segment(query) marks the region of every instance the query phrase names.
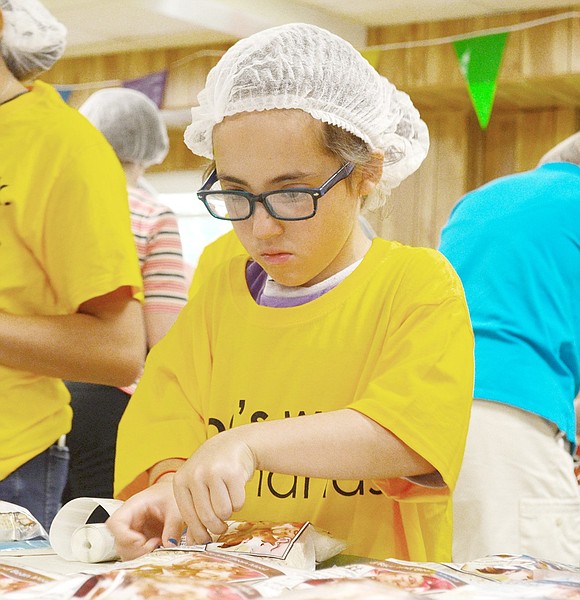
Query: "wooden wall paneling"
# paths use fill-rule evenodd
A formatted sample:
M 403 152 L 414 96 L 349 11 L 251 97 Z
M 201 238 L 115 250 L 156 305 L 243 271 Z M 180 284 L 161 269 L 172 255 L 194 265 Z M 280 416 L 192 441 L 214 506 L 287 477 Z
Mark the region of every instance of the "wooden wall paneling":
M 129 62 L 130 55 L 126 54 L 107 54 L 105 55 L 96 55 L 91 58 L 89 64 L 92 64 L 92 70 L 91 79 L 95 81 L 106 80 L 123 79 L 128 70 L 124 67 Z
M 468 161 L 472 169 L 480 167 L 479 173 L 473 172 L 468 179 L 468 189 L 473 189 L 495 178 L 533 168 L 544 153 L 560 141 L 578 130 L 580 112 L 577 108 L 549 108 L 513 111 L 495 111 L 487 130 L 477 135 L 474 117 L 470 118 L 474 122 L 470 130 L 469 148 L 470 154 Z
M 545 75 L 564 74 L 572 71 L 570 51 L 571 44 L 572 20 L 563 20 L 557 22 L 528 29 L 512 34 L 522 37 L 522 68 L 521 75 L 525 77 L 537 77 Z M 521 19 L 527 21 L 544 18 L 553 13 L 550 11 L 534 11 L 523 14 Z
M 440 232 L 457 201 L 466 193 L 498 177 L 533 168 L 544 153 L 558 142 L 578 130 L 580 110 L 565 108 L 541 109 L 496 112 L 487 130 L 481 130 L 474 114 L 469 111 L 423 111 L 422 115 L 428 124 L 431 137 L 431 146 L 428 156 L 418 171 L 393 192 L 389 202 L 389 212 L 365 213 L 379 235 L 411 245 L 438 247 Z
M 550 93 L 553 100 L 552 105 L 578 107 L 580 104 L 580 73 L 574 73 L 563 76 L 560 76 L 556 82 L 548 80 L 545 85 L 550 86 Z M 538 81 L 534 81 L 533 84 L 537 85 Z
M 467 144 L 466 163 L 465 167 L 466 171 L 465 192 L 472 190 L 484 183 L 486 174 L 484 165 L 485 163 L 486 141 L 486 131 L 482 130 L 475 114 L 472 110 L 471 112 L 466 115 L 466 126 Z
M 208 164 L 208 160 L 202 157 L 193 154 L 185 144 L 183 139 L 184 129 L 168 129 L 170 149 L 165 160 L 159 165 L 152 166 L 147 170 L 150 172 L 169 172 L 173 171 L 204 170 L 206 165 Z
M 517 162 L 515 154 L 515 141 L 517 129 L 515 119 L 519 111 L 504 111 L 494 110 L 487 130 L 482 130 L 474 113 L 468 116 L 468 135 L 467 175 L 465 192 L 475 189 L 495 178 L 515 172 Z
M 56 83 L 80 83 L 90 81 L 137 78 L 165 68 L 169 69 L 169 79 L 166 91 L 167 99 L 166 107 L 181 107 L 191 105 L 205 78 L 207 72 L 218 58 L 208 57 L 182 62 L 188 56 L 204 50 L 225 50 L 226 46 L 194 47 L 134 52 L 65 59 L 60 60 L 47 75 L 47 80 Z M 548 77 L 548 82 L 539 91 L 537 85 L 530 85 L 525 92 L 530 98 L 523 97 L 515 92 L 515 106 L 530 101 L 533 95 L 553 87 L 550 77 L 563 77 L 567 74 L 577 75 L 564 83 L 564 93 L 578 98 L 578 74 L 580 70 L 580 19 L 568 19 L 509 34 L 499 76 L 498 102 L 506 97 L 505 90 L 511 89 L 501 83 L 522 85 L 525 80 L 539 81 Z M 453 46 L 449 44 L 385 51 L 381 54 L 378 70 L 417 101 L 414 90 L 430 89 L 439 106 L 449 98 L 458 108 L 458 102 L 465 102 L 465 84 L 459 70 Z M 484 30 L 492 27 L 507 26 L 562 12 L 562 11 L 543 11 L 504 14 L 496 16 L 386 27 L 370 28 L 368 38 L 369 45 L 430 39 Z
M 426 86 L 421 88 L 415 87 L 406 90 L 412 98 L 416 107 L 418 108 L 421 114 L 425 111 L 430 111 L 453 110 L 472 108 L 472 104 L 468 92 L 467 85 L 464 82 L 460 85 L 452 87 L 436 86 Z
M 436 152 L 435 187 L 431 203 L 432 216 L 429 225 L 429 232 L 425 234 L 426 245 L 437 248 L 439 244 L 441 229 L 445 224 L 452 209 L 465 192 L 468 175 L 467 161 L 469 140 L 468 135 L 467 121 L 468 117 L 466 111 L 454 111 L 438 115 L 438 125 L 435 143 Z
M 570 27 L 570 44 L 569 48 L 570 58 L 570 67 L 572 73 L 580 73 L 580 19 L 572 19 Z M 580 11 L 580 4 L 575 6 L 576 11 Z
M 507 81 L 514 79 L 521 79 L 522 67 L 522 37 L 520 32 L 510 32 L 508 34 L 498 76 L 498 82 L 502 80 Z M 492 20 L 487 19 L 479 24 L 485 28 L 494 27 L 505 27 L 519 24 L 523 21 L 529 21 L 528 13 L 516 14 L 505 14 L 502 19 L 497 17 Z
M 412 176 L 415 183 L 415 199 L 413 229 L 413 234 L 409 243 L 416 246 L 433 246 L 435 241 L 433 228 L 434 216 L 440 191 L 440 180 L 439 173 L 443 166 L 441 162 L 441 140 L 445 133 L 445 126 L 446 114 L 436 113 L 431 115 L 423 114 L 423 118 L 428 125 L 430 138 L 430 147 L 426 158 L 417 171 Z
M 113 68 L 108 70 L 107 74 L 107 78 L 114 79 L 115 77 L 123 80 L 137 78 L 162 70 L 167 68 L 167 52 L 163 50 L 159 52 L 134 52 L 114 54 L 110 54 L 103 57 Z
M 404 90 L 408 84 L 408 77 L 405 63 L 406 57 L 406 50 L 402 49 L 381 52 L 377 68 L 378 72 L 385 76 L 396 86 Z M 368 35 L 367 42 L 369 46 L 390 43 L 394 43 L 403 41 L 408 30 L 407 25 L 396 25 L 388 28 L 387 32 L 381 28 L 370 28 Z
M 494 104 L 494 109 L 505 110 L 512 110 L 523 109 L 532 107 L 544 107 L 548 104 L 553 104 L 558 101 L 553 96 L 558 93 L 557 88 L 550 86 L 549 80 L 539 79 L 528 79 L 520 78 L 517 82 L 513 80 L 501 82 L 498 82 Z
M 578 104 L 580 63 L 580 19 L 566 19 L 509 33 L 498 77 L 497 103 L 506 107 L 548 106 L 555 103 Z M 426 104 L 430 93 L 434 109 L 439 97 L 459 108 L 465 101 L 465 84 L 459 70 L 453 46 L 449 44 L 384 51 L 379 62 L 379 71 L 408 93 L 416 101 L 420 100 Z M 369 32 L 369 44 L 376 45 L 436 38 L 474 32 L 520 24 L 574 10 L 574 5 L 568 9 L 512 13 L 483 17 L 401 26 L 372 28 Z
M 412 245 L 416 244 L 417 236 L 417 206 L 420 200 L 419 179 L 419 172 L 425 167 L 424 163 L 419 170 L 402 182 L 400 186 L 392 190 L 391 194 L 387 199 L 386 204 L 379 209 L 371 210 L 363 209 L 362 213 L 369 221 L 378 235 L 384 238 Z
M 108 82 L 115 81 L 121 82 L 145 76 L 166 69 L 168 73 L 163 101 L 163 108 L 189 108 L 197 103 L 197 93 L 202 89 L 208 72 L 217 61 L 226 48 L 222 46 L 207 48 L 188 47 L 184 48 L 140 51 L 105 55 L 93 55 L 60 60 L 42 79 L 57 84 L 71 84 L 94 83 L 95 87 L 73 91 L 68 103 L 76 109 L 93 93 Z M 207 161 L 192 154 L 183 142 L 184 126 L 175 130 L 169 129 L 170 147 L 168 155 L 163 164 L 150 167 L 151 172 L 161 171 L 184 170 L 203 168 Z
M 579 130 L 578 116 L 580 111 L 569 108 L 551 108 L 540 110 L 520 111 L 517 116 L 519 128 L 517 140 L 518 146 L 518 171 L 535 168 L 542 155 L 565 138 Z
M 440 63 L 437 51 L 433 52 L 435 47 L 426 46 L 407 49 L 405 51 L 405 67 L 407 74 L 409 84 L 416 86 L 424 86 L 429 84 L 430 78 L 438 73 L 436 66 Z M 430 39 L 430 23 L 416 23 L 408 26 L 409 31 L 408 36 L 411 41 Z M 431 69 L 428 68 L 431 64 Z
M 429 126 L 431 141 L 430 149 L 427 157 L 417 172 L 412 175 L 393 191 L 386 210 L 364 213 L 380 236 L 416 246 L 438 247 L 440 230 L 453 206 L 465 191 L 467 155 L 466 115 L 464 111 L 439 112 L 422 115 Z
M 164 108 L 173 109 L 188 106 L 193 106 L 196 101 L 197 94 L 201 88 L 199 81 L 202 78 L 199 74 L 200 65 L 195 63 L 185 63 L 169 70 L 166 90 L 164 96 Z M 206 77 L 204 72 L 203 78 Z
M 379 236 L 409 244 L 413 244 L 415 228 L 415 208 L 418 196 L 416 188 L 416 176 L 411 176 L 392 192 L 384 207 L 374 211 L 363 210 L 363 214 L 369 221 Z
M 219 54 L 225 52 L 226 47 L 210 48 L 206 54 L 203 49 L 191 49 L 174 52 L 170 63 L 166 91 L 164 99 L 164 109 L 190 107 L 197 104 L 197 94 L 203 89 L 208 72 L 219 61 Z
M 445 44 L 390 50 L 386 50 L 381 53 L 378 70 L 382 74 L 398 87 L 406 91 L 410 88 L 420 88 L 428 85 L 432 85 L 433 81 L 445 81 L 449 84 L 460 84 L 462 80 L 453 48 L 450 44 Z M 437 38 L 464 31 L 465 24 L 462 20 L 451 22 L 417 23 L 413 24 L 393 26 L 386 28 L 373 28 L 369 30 L 369 45 L 380 45 L 411 42 Z
M 435 81 L 445 82 L 448 89 L 464 87 L 464 79 L 461 72 L 453 44 L 439 44 L 428 47 L 428 51 L 426 56 L 427 62 L 426 67 L 427 83 Z M 472 30 L 468 20 L 453 20 L 451 21 L 435 22 L 429 23 L 428 34 L 428 39 L 434 39 L 463 34 Z
M 555 112 L 552 108 L 548 110 L 538 110 L 520 111 L 514 116 L 517 129 L 517 134 L 514 141 L 515 166 L 514 171 L 519 172 L 534 168 L 543 154 L 553 146 L 555 127 Z
M 191 47 L 187 48 L 150 50 L 62 59 L 42 78 L 49 82 L 59 84 L 97 83 L 118 80 L 120 82 L 145 76 L 163 70 L 168 70 L 163 106 L 164 108 L 189 107 L 196 103 L 197 92 L 203 87 L 208 72 L 219 58 L 215 53 L 222 54 L 226 48 L 222 46 L 207 48 Z M 83 94 L 75 90 L 74 95 L 75 101 Z M 87 95 L 99 88 L 97 84 L 94 89 L 88 91 Z
M 503 112 L 496 111 L 495 115 L 492 115 L 484 140 L 483 173 L 483 179 L 482 184 L 494 178 L 515 172 L 516 166 L 514 147 L 514 141 L 517 134 L 517 129 L 513 112 Z
M 555 109 L 555 118 L 554 135 L 551 146 L 555 145 L 567 137 L 580 130 L 580 107 L 570 108 Z

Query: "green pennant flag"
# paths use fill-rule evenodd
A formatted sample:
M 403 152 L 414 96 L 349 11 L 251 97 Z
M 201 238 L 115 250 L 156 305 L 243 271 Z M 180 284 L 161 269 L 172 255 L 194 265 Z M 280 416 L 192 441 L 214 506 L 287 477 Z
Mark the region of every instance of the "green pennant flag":
M 459 61 L 459 67 L 468 85 L 468 91 L 482 130 L 486 128 L 489 122 L 495 94 L 497 77 L 508 33 L 501 33 L 456 41 L 453 45 Z
M 364 58 L 370 63 L 373 68 L 377 69 L 379 62 L 381 51 L 379 50 L 364 50 L 360 52 Z

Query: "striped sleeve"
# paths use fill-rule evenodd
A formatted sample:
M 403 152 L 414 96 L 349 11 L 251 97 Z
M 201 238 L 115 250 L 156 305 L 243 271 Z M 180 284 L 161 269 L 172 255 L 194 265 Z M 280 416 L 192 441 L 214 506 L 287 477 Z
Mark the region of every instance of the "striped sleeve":
M 181 241 L 176 216 L 170 209 L 149 199 L 144 191 L 129 189 L 129 196 L 133 233 L 138 252 L 144 285 L 145 300 L 144 311 L 151 312 L 179 313 L 187 301 L 187 288 Z

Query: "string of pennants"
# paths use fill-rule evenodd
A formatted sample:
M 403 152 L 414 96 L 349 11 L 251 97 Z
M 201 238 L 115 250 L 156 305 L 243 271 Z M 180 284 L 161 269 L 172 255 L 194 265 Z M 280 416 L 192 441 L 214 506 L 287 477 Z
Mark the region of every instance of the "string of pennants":
M 458 60 L 458 66 L 466 82 L 469 95 L 481 128 L 486 129 L 490 120 L 501 63 L 509 33 L 567 19 L 580 17 L 580 11 L 571 11 L 506 27 L 489 29 L 462 35 L 372 46 L 362 49 L 361 53 L 376 70 L 379 66 L 381 54 L 393 50 L 447 44 L 452 44 Z M 163 104 L 170 69 L 165 69 L 137 78 L 123 81 L 119 80 L 73 84 L 58 84 L 54 85 L 65 102 L 69 102 L 73 93 L 77 90 L 86 90 L 110 87 L 123 87 L 135 89 L 147 95 L 160 109 L 165 108 Z M 221 56 L 224 52 L 216 51 L 200 51 L 183 58 L 176 62 L 181 63 L 193 60 L 201 56 Z
M 124 81 L 118 80 L 98 83 L 94 83 L 94 88 L 113 87 L 122 87 L 134 89 L 143 93 L 148 97 L 161 109 L 167 80 L 168 70 L 163 70 L 146 75 L 143 77 Z M 65 102 L 69 101 L 72 93 L 75 89 L 75 85 L 54 85 Z M 90 89 L 87 84 L 84 89 Z
M 507 32 L 466 39 L 458 40 L 452 42 L 459 64 L 459 68 L 467 84 L 468 92 L 479 122 L 482 129 L 486 129 L 490 118 L 497 85 L 497 80 L 508 34 Z M 367 50 L 361 52 L 376 69 L 376 63 L 379 59 L 381 50 Z

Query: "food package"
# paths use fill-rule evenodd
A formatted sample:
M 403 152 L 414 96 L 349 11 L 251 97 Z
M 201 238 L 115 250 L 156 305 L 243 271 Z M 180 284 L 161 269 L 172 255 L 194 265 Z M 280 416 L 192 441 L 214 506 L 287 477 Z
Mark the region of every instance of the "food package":
M 233 521 L 229 521 L 227 532 L 213 537 L 213 541 L 203 546 L 206 550 L 247 555 L 274 566 L 282 566 L 297 569 L 314 570 L 318 564 L 342 552 L 347 545 L 341 540 L 337 540 L 306 522 Z M 181 550 L 188 548 L 184 537 L 176 549 Z M 191 548 L 200 549 L 199 545 Z
M 36 520 L 28 510 L 21 506 L 0 500 L 0 542 L 24 541 L 40 537 L 48 538 L 48 536 L 41 524 Z

